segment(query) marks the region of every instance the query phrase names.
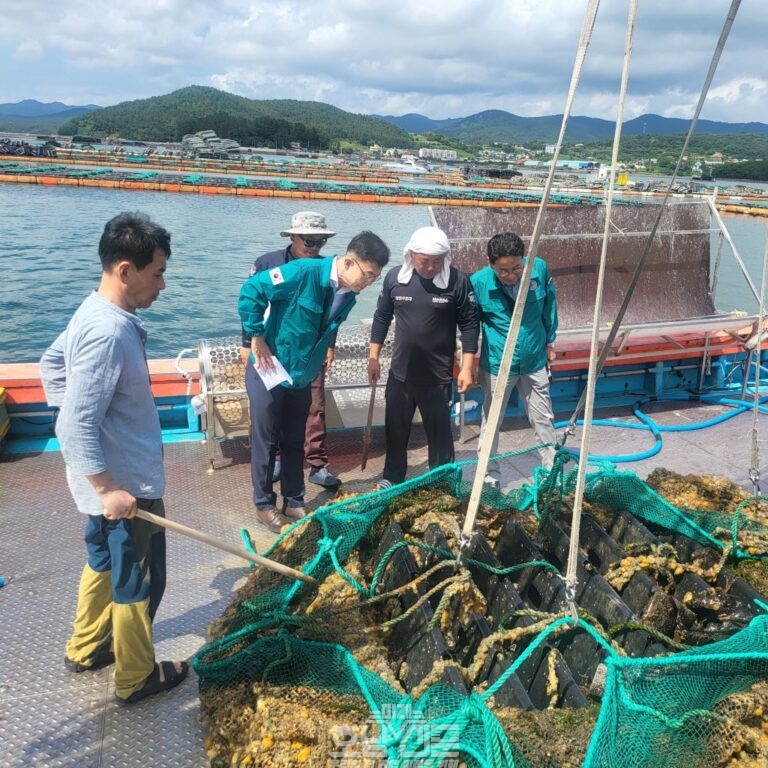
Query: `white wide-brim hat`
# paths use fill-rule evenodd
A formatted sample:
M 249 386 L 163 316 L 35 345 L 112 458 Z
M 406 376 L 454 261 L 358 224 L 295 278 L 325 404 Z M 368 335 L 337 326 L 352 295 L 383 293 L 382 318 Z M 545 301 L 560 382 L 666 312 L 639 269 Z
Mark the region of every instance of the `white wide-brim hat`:
M 337 233 L 329 229 L 326 224 L 325 217 L 319 213 L 311 211 L 303 211 L 293 214 L 291 222 L 291 227 L 280 232 L 281 236 L 299 235 L 302 236 L 320 236 L 328 238 L 332 237 Z

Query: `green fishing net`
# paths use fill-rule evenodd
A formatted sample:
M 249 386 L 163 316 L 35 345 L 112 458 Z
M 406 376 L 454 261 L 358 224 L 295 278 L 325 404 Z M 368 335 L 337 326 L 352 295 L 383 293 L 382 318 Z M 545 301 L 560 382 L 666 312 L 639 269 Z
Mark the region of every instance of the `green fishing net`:
M 472 463 L 449 465 L 384 491 L 340 499 L 285 530 L 265 555 L 315 577 L 317 588 L 256 567 L 211 630 L 209 641 L 195 657 L 203 716 L 210 732 L 206 744 L 211 766 L 332 766 L 348 768 L 486 768 L 665 767 L 767 764 L 768 745 L 760 741 L 768 666 L 768 606 L 746 586 L 736 597 L 721 584 L 727 560 L 766 557 L 765 499 L 743 499 L 732 510 L 704 511 L 677 508 L 635 475 L 607 465 L 588 473 L 584 496 L 585 513 L 617 536 L 621 526 L 647 532 L 647 550 L 633 550 L 627 540 L 615 561 L 585 552 L 580 565 L 579 591 L 570 605 L 564 598 L 560 539 L 568 529 L 575 472 L 565 473 L 566 456 L 559 454 L 552 472 L 536 471 L 533 484 L 504 493 L 490 488 L 483 492 L 475 539 L 464 543 L 460 534 L 471 486 Z M 676 607 L 676 624 L 653 623 L 650 613 L 626 608 L 642 589 Z M 670 554 L 683 540 L 710 559 L 689 565 Z M 719 611 L 728 621 L 706 622 L 696 611 Z

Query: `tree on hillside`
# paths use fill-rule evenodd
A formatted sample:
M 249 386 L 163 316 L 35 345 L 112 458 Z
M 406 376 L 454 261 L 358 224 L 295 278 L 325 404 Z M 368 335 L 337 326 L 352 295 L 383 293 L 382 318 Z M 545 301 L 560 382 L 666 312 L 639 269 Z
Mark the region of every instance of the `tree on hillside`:
M 154 141 L 179 141 L 191 126 L 203 125 L 224 138 L 232 138 L 244 144 L 253 144 L 249 137 L 266 136 L 264 143 L 282 146 L 294 141 L 325 148 L 340 140 L 348 140 L 366 146 L 375 143 L 385 146 L 411 147 L 415 144 L 409 135 L 392 124 L 371 117 L 349 113 L 327 104 L 289 100 L 252 100 L 207 87 L 193 86 L 163 96 L 128 102 L 94 111 L 66 123 L 59 128 L 61 134 L 85 133 Z M 269 125 L 264 120 L 278 121 Z
M 710 169 L 712 175 L 719 179 L 750 180 L 748 181 L 768 182 L 768 160 L 760 159 L 760 160 L 726 164 L 715 166 Z

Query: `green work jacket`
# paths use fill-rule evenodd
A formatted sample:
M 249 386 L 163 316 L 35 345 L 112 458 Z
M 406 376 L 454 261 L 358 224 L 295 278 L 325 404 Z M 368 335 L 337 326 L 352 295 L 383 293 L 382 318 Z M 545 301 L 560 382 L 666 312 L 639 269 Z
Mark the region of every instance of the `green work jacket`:
M 327 351 L 341 323 L 346 319 L 355 303 L 358 294 L 351 292 L 345 293 L 333 318 L 329 322 L 328 318 L 337 291 L 330 278 L 335 256 L 316 259 L 298 259 L 251 276 L 242 286 L 238 302 L 238 309 L 245 331 L 254 337 L 263 336 L 272 353 L 283 365 L 293 380 L 293 384 L 282 384 L 296 389 L 310 384 L 324 363 Z M 268 306 L 268 318 L 264 318 Z
M 546 348 L 555 342 L 558 325 L 557 304 L 555 287 L 545 261 L 535 256 L 520 329 L 509 375 L 524 375 L 533 373 L 545 366 L 547 362 Z M 506 293 L 491 267 L 487 266 L 472 275 L 470 279 L 475 293 L 477 310 L 480 318 L 482 333 L 480 367 L 494 375 L 498 373 L 514 305 L 512 298 Z

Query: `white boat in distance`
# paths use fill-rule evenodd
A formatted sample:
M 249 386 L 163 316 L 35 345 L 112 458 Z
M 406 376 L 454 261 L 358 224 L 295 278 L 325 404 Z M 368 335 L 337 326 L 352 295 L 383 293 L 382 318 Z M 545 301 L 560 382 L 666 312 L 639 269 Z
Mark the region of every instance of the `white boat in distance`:
M 375 164 L 381 168 L 399 173 L 414 174 L 422 174 L 431 172 L 428 168 L 421 164 L 415 156 L 407 154 L 401 156 L 398 162 L 383 162 Z

